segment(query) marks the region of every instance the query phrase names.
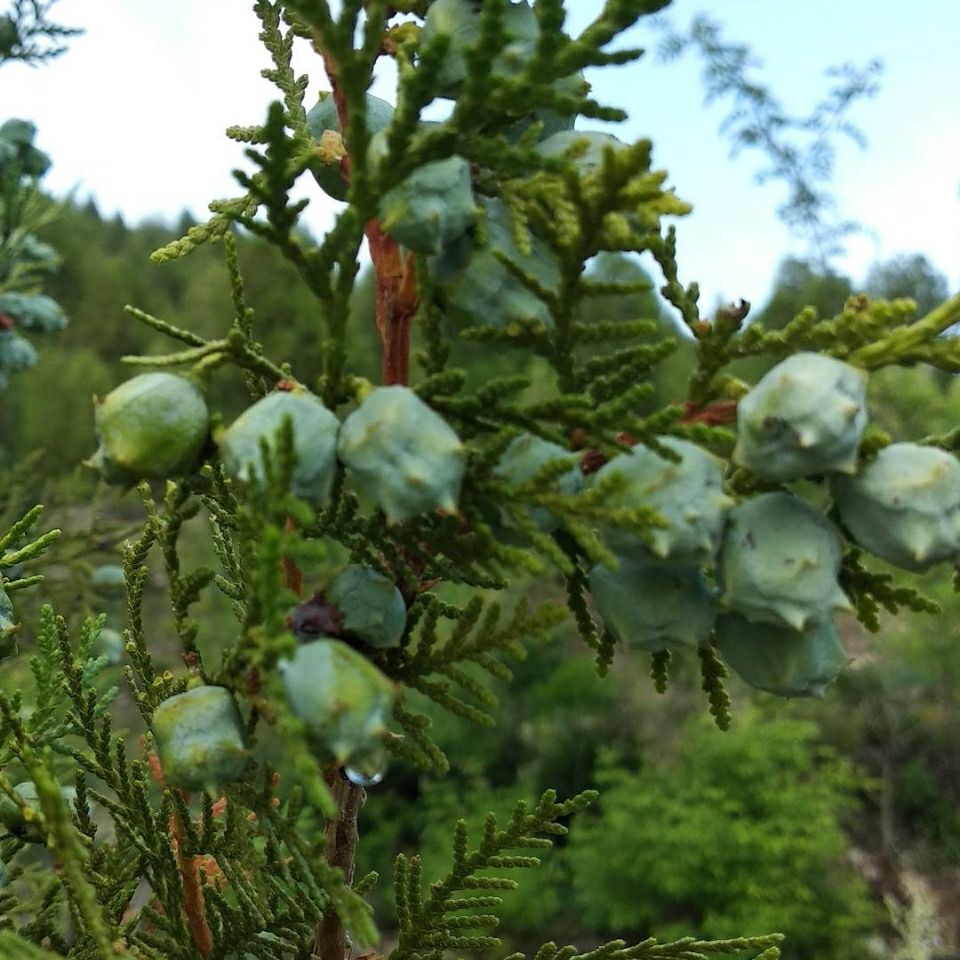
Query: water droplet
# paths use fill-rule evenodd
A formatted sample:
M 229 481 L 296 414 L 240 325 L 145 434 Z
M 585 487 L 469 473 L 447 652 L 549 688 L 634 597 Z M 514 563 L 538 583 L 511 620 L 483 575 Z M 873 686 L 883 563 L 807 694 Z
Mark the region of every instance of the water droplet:
M 358 758 L 343 768 L 343 775 L 348 781 L 356 786 L 367 787 L 375 786 L 382 782 L 386 774 L 388 766 L 388 759 L 384 750 L 378 749 Z
M 383 769 L 367 773 L 356 769 L 352 767 L 345 767 L 344 772 L 347 779 L 356 786 L 368 787 L 377 785 L 384 779 L 386 771 Z

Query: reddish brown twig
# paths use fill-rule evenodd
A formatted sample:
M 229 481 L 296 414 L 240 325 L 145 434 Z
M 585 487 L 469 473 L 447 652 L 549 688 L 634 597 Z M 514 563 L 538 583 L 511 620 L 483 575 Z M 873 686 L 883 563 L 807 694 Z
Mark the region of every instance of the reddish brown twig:
M 185 832 L 178 812 L 174 812 L 170 819 L 170 829 L 173 839 L 173 846 L 181 881 L 183 907 L 194 944 L 198 953 L 205 960 L 211 955 L 213 948 L 212 934 L 206 919 L 204 898 L 200 881 L 200 869 L 204 866 L 202 857 L 185 855 L 183 851 L 185 843 Z M 182 793 L 185 803 L 189 803 L 189 794 Z
M 364 230 L 375 272 L 376 292 L 376 324 L 382 348 L 382 385 L 406 385 L 409 381 L 409 354 L 411 322 L 418 306 L 418 302 L 413 253 L 405 254 L 399 244 L 382 230 L 377 220 L 373 218 L 366 223 Z M 324 52 L 324 60 L 341 129 L 349 143 L 349 119 L 346 99 L 337 81 L 337 68 L 332 58 Z M 342 178 L 349 184 L 351 173 L 351 158 L 347 152 L 340 160 Z
M 406 385 L 409 380 L 409 357 L 411 322 L 417 310 L 418 304 L 413 254 L 404 254 L 398 243 L 384 233 L 376 220 L 370 220 L 366 228 L 366 235 L 376 273 L 376 323 L 382 349 L 382 384 L 387 385 Z
M 585 475 L 595 473 L 609 461 L 606 455 L 596 448 L 585 449 L 581 456 L 580 463 L 581 472 Z M 614 437 L 618 442 L 629 445 L 635 445 L 638 441 L 627 433 L 621 432 Z M 581 440 L 576 435 L 572 440 L 575 449 Z
M 205 867 L 204 858 L 196 856 L 188 857 L 184 854 L 185 832 L 179 814 L 176 810 L 170 817 L 168 825 L 172 839 L 172 846 L 181 880 L 183 907 L 195 946 L 201 957 L 208 958 L 213 950 L 212 934 L 206 919 L 204 900 L 199 877 L 200 868 Z M 162 788 L 165 784 L 165 778 L 159 758 L 155 751 L 150 751 L 147 757 L 152 779 Z M 189 805 L 189 793 L 179 791 L 185 804 Z M 144 746 L 146 739 L 142 737 L 140 743 Z
M 709 426 L 714 426 L 735 423 L 737 418 L 737 400 L 720 400 L 709 404 L 701 408 L 690 400 L 683 403 L 684 413 L 678 422 L 683 423 L 701 422 Z

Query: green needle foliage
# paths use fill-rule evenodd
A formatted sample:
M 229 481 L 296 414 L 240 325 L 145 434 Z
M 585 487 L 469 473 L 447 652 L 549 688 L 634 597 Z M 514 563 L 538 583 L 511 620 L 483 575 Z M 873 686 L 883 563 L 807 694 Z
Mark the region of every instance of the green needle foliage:
M 839 659 L 830 614 L 847 603 L 872 627 L 879 608 L 934 611 L 934 604 L 862 556 L 855 513 L 826 513 L 832 463 L 850 460 L 865 478 L 889 439 L 869 431 L 856 386 L 881 366 L 924 364 L 954 372 L 960 363 L 957 341 L 940 335 L 960 318 L 960 296 L 917 316 L 914 303 L 854 297 L 832 318 L 807 309 L 775 331 L 746 323 L 748 303 L 701 315 L 697 286 L 680 275 L 676 219 L 691 212 L 654 161 L 649 139 L 630 145 L 589 130 L 590 120 L 621 121 L 624 112 L 590 98 L 579 72 L 640 57 L 614 42 L 663 0 L 608 0 L 579 36 L 565 34 L 563 0 L 346 1 L 336 16 L 324 0 L 256 0 L 276 100 L 259 126 L 231 127 L 227 135 L 248 147 L 237 196 L 211 203 L 212 217 L 154 253 L 157 264 L 177 260 L 208 242 L 222 242 L 235 316 L 218 337 L 131 306 L 130 316 L 178 343 L 173 353 L 125 358 L 139 374 L 97 403 L 98 465 L 107 480 L 138 493 L 146 521 L 122 550 L 127 602 L 122 678 L 144 736 L 114 731 L 116 689 L 105 682 L 106 659 L 92 656 L 104 619 L 73 629 L 47 605 L 41 614 L 25 693 L 0 698 L 5 837 L 0 847 L 12 883 L 0 897 L 0 958 L 31 955 L 19 940 L 67 958 L 339 960 L 381 942 L 365 895 L 376 877 L 354 878 L 358 811 L 389 757 L 441 776 L 453 762 L 432 739 L 425 699 L 482 731 L 498 718 L 492 683 L 570 623 L 609 673 L 623 656 L 652 656 L 651 679 L 663 691 L 673 658 L 698 657 L 706 707 L 723 730 L 733 722 L 724 660 L 762 687 L 789 694 L 821 692 Z M 591 790 L 561 802 L 548 791 L 532 809 L 520 803 L 503 826 L 491 814 L 478 840 L 456 825 L 450 870 L 425 882 L 417 855 L 396 859 L 397 960 L 495 952 L 500 898 L 594 795 Z M 236 231 L 264 237 L 291 263 L 315 300 L 320 364 L 270 354 L 268 322 L 247 302 Z M 678 346 L 649 316 L 609 319 L 593 307 L 603 295 L 645 292 L 646 283 L 597 280 L 589 267 L 604 253 L 649 254 L 662 271 L 661 291 L 696 350 L 687 391 L 656 405 L 654 375 Z M 918 566 L 960 558 L 954 437 L 918 438 L 948 465 L 918 479 L 918 493 L 887 508 Z M 737 403 L 754 388 L 729 371 L 747 357 L 771 363 L 797 356 L 817 390 L 841 369 L 841 386 L 808 411 L 786 380 L 758 429 L 774 453 L 741 466 L 737 450 L 754 440 L 737 418 Z M 690 959 L 736 953 L 774 960 L 779 935 L 717 941 L 612 941 L 588 952 L 547 942 L 535 960 Z M 353 291 L 364 255 L 373 262 L 382 378 L 375 386 L 350 351 Z M 307 200 L 290 196 L 314 183 L 346 198 L 328 235 L 315 242 L 298 225 Z M 311 78 L 293 72 L 293 50 L 311 50 L 338 117 L 317 139 L 305 95 Z M 251 407 L 229 428 L 203 395 L 215 378 L 234 378 L 248 389 Z M 144 614 L 144 593 L 152 563 L 166 575 L 174 637 Z M 791 505 L 787 537 L 732 515 L 755 502 Z M 470 180 L 450 178 L 451 197 L 418 188 L 425 166 L 463 159 Z M 0 566 L 36 557 L 51 534 L 22 546 L 33 511 L 6 535 Z M 227 636 L 209 637 L 199 604 L 213 594 L 225 599 L 236 619 Z M 485 379 L 450 360 L 492 352 L 524 361 Z M 327 588 L 343 561 L 362 568 L 357 593 L 330 603 Z M 385 57 L 397 66 L 395 107 L 366 94 Z M 185 533 L 208 535 L 211 561 L 197 565 Z M 543 456 L 505 469 L 519 438 Z M 804 451 L 805 473 L 783 472 L 794 446 Z M 740 633 L 713 631 L 719 616 L 743 619 Z M 609 578 L 608 599 L 590 597 L 598 570 Z M 424 122 L 424 110 L 443 100 L 445 120 Z M 171 640 L 183 666 L 167 669 Z M 39 841 L 48 860 L 28 856 Z M 399 223 L 406 247 L 388 233 Z M 400 615 L 403 631 L 382 628 Z

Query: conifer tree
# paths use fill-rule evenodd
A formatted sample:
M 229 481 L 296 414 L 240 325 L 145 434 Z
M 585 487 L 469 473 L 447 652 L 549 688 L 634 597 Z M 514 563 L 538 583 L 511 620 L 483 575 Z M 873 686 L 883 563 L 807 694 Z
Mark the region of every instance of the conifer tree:
M 0 122 L 0 391 L 7 387 L 10 374 L 32 366 L 36 361 L 35 349 L 22 332 L 51 332 L 62 328 L 67 321 L 63 311 L 54 300 L 40 292 L 44 277 L 57 268 L 57 252 L 37 237 L 36 232 L 49 220 L 50 210 L 38 187 L 39 180 L 50 167 L 50 158 L 34 144 L 36 129 L 28 120 L 13 118 Z M 52 22 L 49 17 L 50 3 L 17 1 L 8 14 L 0 17 L 0 67 L 9 62 L 39 63 L 59 55 L 66 49 L 61 42 L 78 31 Z
M 663 0 L 608 0 L 579 36 L 565 34 L 563 0 L 345 0 L 336 16 L 324 0 L 256 0 L 277 99 L 260 125 L 229 128 L 252 164 L 235 197 L 211 203 L 212 217 L 153 255 L 162 264 L 211 242 L 223 245 L 235 316 L 220 338 L 202 338 L 183 317 L 161 318 L 132 305 L 130 315 L 180 344 L 167 355 L 126 357 L 139 372 L 96 403 L 99 446 L 89 462 L 109 482 L 138 492 L 146 522 L 123 550 L 127 610 L 123 674 L 143 724 L 140 741 L 114 731 L 105 659 L 91 656 L 104 618 L 87 620 L 77 632 L 48 605 L 30 646 L 31 694 L 0 693 L 2 857 L 10 882 L 0 895 L 0 957 L 330 959 L 383 948 L 365 895 L 379 878 L 354 875 L 358 812 L 389 759 L 443 775 L 451 761 L 431 738 L 424 698 L 482 730 L 497 719 L 488 678 L 506 679 L 532 642 L 572 623 L 605 673 L 622 657 L 649 657 L 653 683 L 664 689 L 673 655 L 700 661 L 706 705 L 722 729 L 731 722 L 724 661 L 749 683 L 783 696 L 819 695 L 847 661 L 832 619 L 846 608 L 875 630 L 879 609 L 933 611 L 935 605 L 872 558 L 912 571 L 960 559 L 960 474 L 955 435 L 891 438 L 871 428 L 863 390 L 870 371 L 895 364 L 958 368 L 957 344 L 939 335 L 960 318 L 960 296 L 916 317 L 914 303 L 854 297 L 832 318 L 805 309 L 779 330 L 746 325 L 746 302 L 702 316 L 696 286 L 681 276 L 675 220 L 691 211 L 653 162 L 651 141 L 628 144 L 589 125 L 625 116 L 593 99 L 581 72 L 641 56 L 613 42 Z M 453 825 L 449 871 L 425 878 L 418 856 L 398 855 L 392 881 L 399 925 L 392 958 L 410 960 L 496 951 L 497 906 L 594 793 L 560 799 L 550 791 L 472 836 L 463 821 Z M 315 297 L 322 370 L 269 354 L 264 322 L 247 302 L 234 230 L 261 235 L 287 256 Z M 663 275 L 660 289 L 696 343 L 696 366 L 683 394 L 649 412 L 655 369 L 677 346 L 652 317 L 608 319 L 580 310 L 586 299 L 645 291 L 645 281 L 596 280 L 587 267 L 603 252 L 650 253 Z M 719 942 L 612 941 L 589 951 L 545 941 L 536 960 L 638 960 L 742 953 L 773 960 L 780 939 L 774 934 Z M 351 294 L 365 248 L 375 271 L 381 381 L 358 377 L 350 352 Z M 164 569 L 183 668 L 158 667 L 159 633 L 142 608 L 151 557 Z M 316 244 L 297 228 L 305 202 L 290 199 L 301 178 L 343 203 L 332 230 Z M 531 397 L 530 376 L 510 373 L 479 382 L 450 359 L 475 352 L 525 356 L 542 387 Z M 251 405 L 228 425 L 211 416 L 204 390 L 213 378 L 243 376 Z M 208 590 L 227 597 L 237 621 L 214 651 L 194 607 Z M 38 517 L 34 509 L 0 540 L 0 568 L 39 557 L 56 531 L 16 548 Z M 310 47 L 328 88 L 316 104 L 304 103 L 309 79 L 291 68 L 294 45 Z M 186 528 L 205 528 L 217 566 L 195 566 L 182 542 Z M 394 105 L 366 93 L 384 58 L 398 67 Z M 756 385 L 735 379 L 727 365 L 754 356 L 776 364 Z M 33 844 L 45 844 L 56 866 L 29 886 L 22 879 Z M 537 604 L 507 590 L 526 575 L 555 596 Z M 13 605 L 1 600 L 6 654 L 13 656 L 18 625 Z M 425 122 L 423 110 L 439 98 L 451 106 L 447 120 Z M 5 583 L 5 596 L 38 584 L 32 575 Z

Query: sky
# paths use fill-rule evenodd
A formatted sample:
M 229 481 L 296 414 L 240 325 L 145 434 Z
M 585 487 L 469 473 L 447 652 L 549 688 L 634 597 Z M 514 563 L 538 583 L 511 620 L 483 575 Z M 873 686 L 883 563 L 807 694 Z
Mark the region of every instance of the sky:
M 36 122 L 39 146 L 55 159 L 44 185 L 55 193 L 93 199 L 105 217 L 119 212 L 129 223 L 152 217 L 172 222 L 185 210 L 202 219 L 209 200 L 239 193 L 230 171 L 249 166 L 240 146 L 222 135 L 227 125 L 260 123 L 276 90 L 258 74 L 270 61 L 257 39 L 258 25 L 250 3 L 233 0 L 60 0 L 54 9 L 60 22 L 85 28 L 63 57 L 36 69 L 13 63 L 0 70 L 0 118 L 17 115 Z M 900 254 L 923 253 L 946 277 L 953 293 L 960 288 L 960 64 L 955 49 L 956 0 L 817 0 L 789 4 L 773 0 L 676 0 L 668 12 L 679 27 L 704 12 L 720 23 L 726 38 L 747 43 L 763 63 L 756 74 L 794 113 L 806 113 L 827 89 L 826 68 L 847 61 L 862 64 L 877 56 L 884 64 L 879 95 L 856 105 L 850 117 L 867 138 L 867 149 L 840 140 L 833 185 L 842 214 L 865 227 L 832 266 L 862 282 L 870 263 Z M 783 257 L 808 253 L 804 240 L 791 234 L 775 215 L 786 194 L 783 185 L 755 183 L 763 158 L 747 151 L 732 159 L 729 142 L 717 130 L 727 113 L 724 103 L 706 105 L 699 63 L 691 56 L 665 63 L 655 55 L 657 34 L 640 25 L 626 38 L 651 50 L 639 63 L 589 72 L 595 98 L 629 112 L 630 121 L 608 129 L 624 140 L 653 139 L 655 167 L 668 169 L 670 185 L 695 207 L 692 215 L 676 221 L 682 282 L 698 281 L 705 310 L 738 298 L 763 303 Z M 301 195 L 311 199 L 303 220 L 317 234 L 329 227 L 338 205 L 305 180 Z M 579 31 L 600 8 L 599 0 L 567 0 L 569 32 Z M 315 57 L 305 50 L 295 67 L 311 76 L 308 105 L 325 85 Z M 392 100 L 392 77 L 379 77 L 372 92 Z M 580 120 L 578 128 L 598 128 L 597 122 Z

